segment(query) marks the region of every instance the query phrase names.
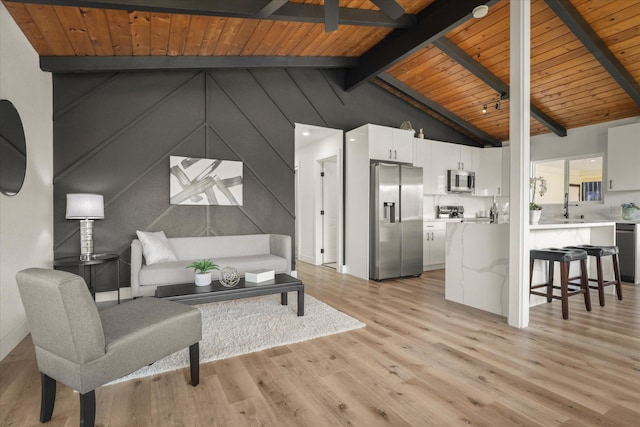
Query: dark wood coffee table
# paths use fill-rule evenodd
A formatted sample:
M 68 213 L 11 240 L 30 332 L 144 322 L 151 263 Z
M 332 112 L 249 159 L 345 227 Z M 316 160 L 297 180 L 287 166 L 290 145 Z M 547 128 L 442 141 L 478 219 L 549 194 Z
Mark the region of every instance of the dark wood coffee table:
M 304 316 L 304 285 L 301 281 L 286 274 L 276 274 L 273 280 L 258 283 L 246 282 L 243 277 L 236 286 L 232 288 L 225 287 L 218 281 L 214 281 L 208 286 L 197 286 L 193 284 L 185 284 L 158 286 L 155 293 L 156 298 L 172 300 L 190 305 L 260 296 L 281 293 L 281 305 L 288 305 L 287 292 L 297 291 L 297 316 Z

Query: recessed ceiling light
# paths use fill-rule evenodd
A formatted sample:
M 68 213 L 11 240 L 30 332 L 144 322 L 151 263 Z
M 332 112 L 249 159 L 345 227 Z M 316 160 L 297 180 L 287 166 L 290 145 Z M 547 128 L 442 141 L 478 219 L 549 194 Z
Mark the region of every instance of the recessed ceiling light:
M 352 142 L 356 141 L 356 139 L 354 138 L 350 138 L 349 141 Z
M 481 18 L 486 16 L 490 8 L 486 5 L 479 5 L 474 8 L 472 12 L 472 16 L 475 18 Z
M 309 136 L 310 134 L 310 132 L 308 131 L 303 131 L 302 135 L 305 136 Z

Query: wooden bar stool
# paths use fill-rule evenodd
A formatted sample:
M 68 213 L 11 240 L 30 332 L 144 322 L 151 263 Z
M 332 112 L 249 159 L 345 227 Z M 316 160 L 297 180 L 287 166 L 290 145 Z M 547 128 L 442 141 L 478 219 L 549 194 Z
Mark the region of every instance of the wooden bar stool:
M 561 299 L 562 303 L 562 315 L 563 319 L 568 319 L 568 297 L 577 294 L 584 294 L 585 307 L 587 311 L 591 311 L 591 304 L 587 274 L 587 252 L 583 250 L 561 248 L 547 248 L 543 249 L 536 249 L 530 250 L 530 294 L 542 296 L 546 296 L 548 303 L 555 299 Z M 535 260 L 549 261 L 547 282 L 543 284 L 532 285 L 533 269 Z M 581 277 L 580 285 L 577 287 L 573 284 L 569 283 L 569 273 L 570 263 L 574 261 L 580 261 Z M 553 286 L 554 276 L 554 262 L 559 262 L 561 275 L 560 286 Z M 562 295 L 558 296 L 553 294 L 553 289 L 560 289 Z M 546 292 L 535 291 L 535 289 L 546 287 Z
M 589 278 L 589 282 L 597 282 L 597 285 L 591 285 L 588 287 L 598 290 L 600 307 L 605 305 L 604 286 L 615 285 L 616 289 L 616 293 L 619 300 L 623 299 L 621 287 L 621 283 L 619 271 L 619 262 L 618 255 L 619 251 L 617 246 L 605 246 L 583 245 L 578 245 L 576 246 L 568 246 L 567 249 L 577 249 L 586 251 L 588 255 L 596 258 L 597 278 Z M 606 256 L 611 256 L 614 272 L 614 280 L 605 282 L 603 278 L 602 267 L 602 257 Z M 571 278 L 570 281 L 574 280 L 578 278 Z

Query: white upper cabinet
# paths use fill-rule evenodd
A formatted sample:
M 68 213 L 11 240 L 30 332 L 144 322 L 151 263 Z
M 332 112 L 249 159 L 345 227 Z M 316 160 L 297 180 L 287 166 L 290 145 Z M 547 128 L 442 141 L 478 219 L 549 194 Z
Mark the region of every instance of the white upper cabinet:
M 475 172 L 476 184 L 475 196 L 497 196 L 508 195 L 508 187 L 509 173 L 508 166 L 504 175 L 503 147 L 492 147 L 483 149 L 438 141 L 417 138 L 413 140 L 415 146 L 413 164 L 423 168 L 423 194 L 446 194 L 446 178 L 448 169 L 463 169 Z M 508 150 L 504 155 L 508 162 Z
M 476 181 L 474 195 L 479 196 L 499 196 L 503 195 L 502 180 L 502 147 L 493 147 L 489 148 L 478 149 L 474 151 L 474 158 L 473 162 Z
M 444 173 L 446 176 L 446 170 L 451 169 L 461 169 L 473 171 L 473 153 L 476 149 L 467 146 L 456 144 L 437 141 L 433 141 L 432 156 L 437 159 L 444 169 Z
M 414 139 L 415 149 L 413 162 L 415 166 L 419 166 L 423 168 L 423 194 L 439 194 L 444 193 L 444 181 L 442 184 L 442 189 L 438 192 L 437 178 L 433 175 L 432 170 L 433 170 L 431 162 L 432 157 L 431 148 L 434 141 L 416 138 Z
M 462 145 L 458 145 L 456 144 L 460 149 L 459 163 L 460 162 L 458 169 L 461 169 L 470 171 L 474 171 L 475 164 L 474 161 L 474 153 L 481 149 Z
M 425 194 L 445 194 L 446 192 L 446 182 L 447 170 L 452 169 L 462 169 L 474 171 L 473 154 L 476 148 L 456 144 L 437 141 L 431 141 L 431 167 L 429 179 L 431 183 L 429 187 L 432 191 L 427 193 L 425 189 Z
M 437 141 L 414 138 L 415 149 L 414 164 L 423 168 L 423 194 L 445 194 L 446 178 L 446 170 L 442 164 L 441 157 L 445 147 L 453 144 L 444 143 Z M 434 153 L 434 146 L 436 148 Z
M 607 173 L 606 189 L 609 191 L 621 191 L 640 190 L 640 169 L 638 166 L 638 159 L 640 159 L 640 123 L 628 125 L 608 129 Z
M 370 124 L 368 124 L 369 136 L 369 155 L 370 159 L 407 163 L 412 163 L 413 159 L 413 138 L 414 132 L 409 130 L 405 130 Z

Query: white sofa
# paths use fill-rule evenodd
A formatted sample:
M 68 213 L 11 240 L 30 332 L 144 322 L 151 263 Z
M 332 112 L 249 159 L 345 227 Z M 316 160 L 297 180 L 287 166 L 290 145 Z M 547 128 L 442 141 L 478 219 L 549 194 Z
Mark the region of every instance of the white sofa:
M 157 286 L 164 285 L 187 283 L 193 283 L 195 270 L 186 267 L 194 261 L 201 259 L 210 259 L 221 268 L 228 266 L 237 268 L 241 276 L 247 271 L 259 269 L 268 269 L 273 270 L 277 273 L 291 273 L 291 237 L 287 235 L 267 234 L 252 235 L 186 237 L 168 238 L 169 243 L 178 261 L 164 262 L 148 265 L 143 262 L 143 249 L 141 241 L 135 238 L 131 244 L 131 289 L 133 297 L 154 296 Z M 219 271 L 213 270 L 212 276 L 215 281 L 219 276 Z

